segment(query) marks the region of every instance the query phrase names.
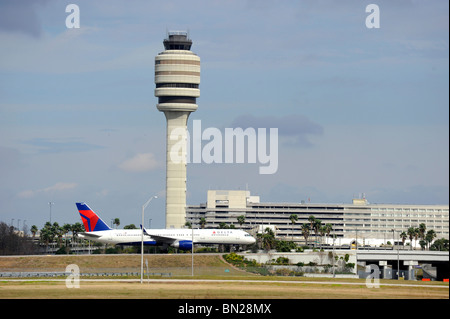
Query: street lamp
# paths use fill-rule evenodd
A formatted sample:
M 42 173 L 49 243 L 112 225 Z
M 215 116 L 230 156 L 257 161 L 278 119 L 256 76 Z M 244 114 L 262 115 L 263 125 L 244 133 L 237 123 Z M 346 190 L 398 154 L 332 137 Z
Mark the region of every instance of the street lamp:
M 153 199 L 158 197 L 156 196 L 152 196 L 142 207 L 142 213 L 141 232 L 141 277 L 140 282 L 143 283 L 143 257 L 144 235 L 144 211 L 145 209 L 149 204 L 152 200 Z
M 399 248 L 397 244 L 397 280 L 400 280 L 400 276 L 399 259 Z M 395 229 L 390 230 L 392 231 L 393 235 L 393 250 L 395 246 Z
M 48 205 L 49 203 L 50 211 L 50 223 L 51 225 L 52 215 L 52 205 L 56 204 L 53 202 L 49 202 Z

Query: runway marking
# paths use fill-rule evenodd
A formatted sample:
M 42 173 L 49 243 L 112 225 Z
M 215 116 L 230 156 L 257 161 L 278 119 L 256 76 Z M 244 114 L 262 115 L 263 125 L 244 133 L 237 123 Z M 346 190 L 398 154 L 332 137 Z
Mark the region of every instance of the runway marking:
M 185 283 L 193 282 L 208 283 L 208 282 L 215 283 L 266 283 L 264 284 L 273 283 L 302 284 L 336 285 L 338 284 L 345 285 L 365 285 L 365 282 L 346 282 L 338 281 L 340 282 L 330 281 L 297 281 L 265 280 L 237 280 L 203 279 L 145 279 L 143 283 L 178 283 L 176 282 Z M 385 283 L 380 283 L 379 286 L 408 287 L 431 288 L 442 288 L 449 289 L 449 285 L 427 285 L 407 284 Z M 0 282 L 65 282 L 65 279 L 0 279 Z M 80 278 L 80 282 L 140 282 L 140 279 L 84 279 Z

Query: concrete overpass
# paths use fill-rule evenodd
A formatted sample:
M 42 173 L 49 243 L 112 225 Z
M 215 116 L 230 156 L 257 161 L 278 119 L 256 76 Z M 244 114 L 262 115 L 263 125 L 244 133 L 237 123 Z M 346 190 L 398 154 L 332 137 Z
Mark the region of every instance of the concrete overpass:
M 445 278 L 449 278 L 449 252 L 432 251 L 410 250 L 358 250 L 356 257 L 359 265 L 367 265 L 374 264 L 380 267 L 381 274 L 382 278 L 396 278 L 398 274 L 396 269 L 400 269 L 400 275 L 408 279 L 412 279 L 414 276 L 414 272 L 421 268 L 423 271 L 425 278 L 430 278 L 433 280 L 442 280 Z

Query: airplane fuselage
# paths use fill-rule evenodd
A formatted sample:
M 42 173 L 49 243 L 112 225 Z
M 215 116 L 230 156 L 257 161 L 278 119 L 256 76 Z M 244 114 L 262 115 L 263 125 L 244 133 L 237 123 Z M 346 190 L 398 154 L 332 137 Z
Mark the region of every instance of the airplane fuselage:
M 252 236 L 243 230 L 231 229 L 150 229 L 112 229 L 85 203 L 76 203 L 81 218 L 86 232 L 79 234 L 80 238 L 117 245 L 139 245 L 143 243 L 146 245 L 155 245 L 170 246 L 186 250 L 192 249 L 192 243 L 197 244 L 252 244 L 256 241 Z
M 162 237 L 172 239 L 175 247 L 177 247 L 177 242 L 183 243 L 191 242 L 193 239 L 194 244 L 252 244 L 256 241 L 251 235 L 244 231 L 235 229 L 149 229 L 145 229 L 143 239 L 145 245 L 156 245 L 161 244 L 160 239 Z M 79 234 L 81 238 L 92 240 L 104 243 L 119 245 L 136 245 L 141 243 L 142 229 L 113 229 L 104 231 L 96 231 Z

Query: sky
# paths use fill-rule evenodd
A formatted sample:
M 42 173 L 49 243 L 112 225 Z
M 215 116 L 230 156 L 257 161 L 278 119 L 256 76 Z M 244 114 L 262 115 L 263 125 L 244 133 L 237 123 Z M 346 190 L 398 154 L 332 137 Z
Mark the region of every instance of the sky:
M 145 210 L 145 227 L 165 228 L 165 116 L 156 109 L 157 99 L 154 95 L 154 57 L 164 50 L 163 41 L 168 31 L 186 30 L 193 42 L 192 51 L 201 58 L 201 80 L 197 111 L 191 114 L 188 125 L 191 130 L 193 120 L 200 120 L 203 129 L 211 127 L 224 132 L 225 128 L 278 128 L 278 170 L 273 174 L 259 174 L 259 163 L 189 163 L 187 167 L 187 205 L 205 203 L 208 189 L 248 190 L 265 202 L 351 203 L 352 198 L 364 196 L 371 203 L 428 204 L 449 204 L 449 3 L 445 0 L 352 1 L 310 0 L 271 1 L 267 0 L 190 1 L 98 0 L 0 0 L 0 221 L 19 227 L 35 225 L 40 228 L 49 220 L 60 224 L 81 222 L 74 202 L 85 202 L 109 224 L 113 218 L 120 218 L 121 226 L 140 223 L 142 205 L 152 196 L 158 196 Z M 80 28 L 68 28 L 66 6 L 72 3 L 79 7 Z M 379 7 L 379 28 L 367 28 L 366 19 L 375 12 L 365 12 L 371 2 Z

